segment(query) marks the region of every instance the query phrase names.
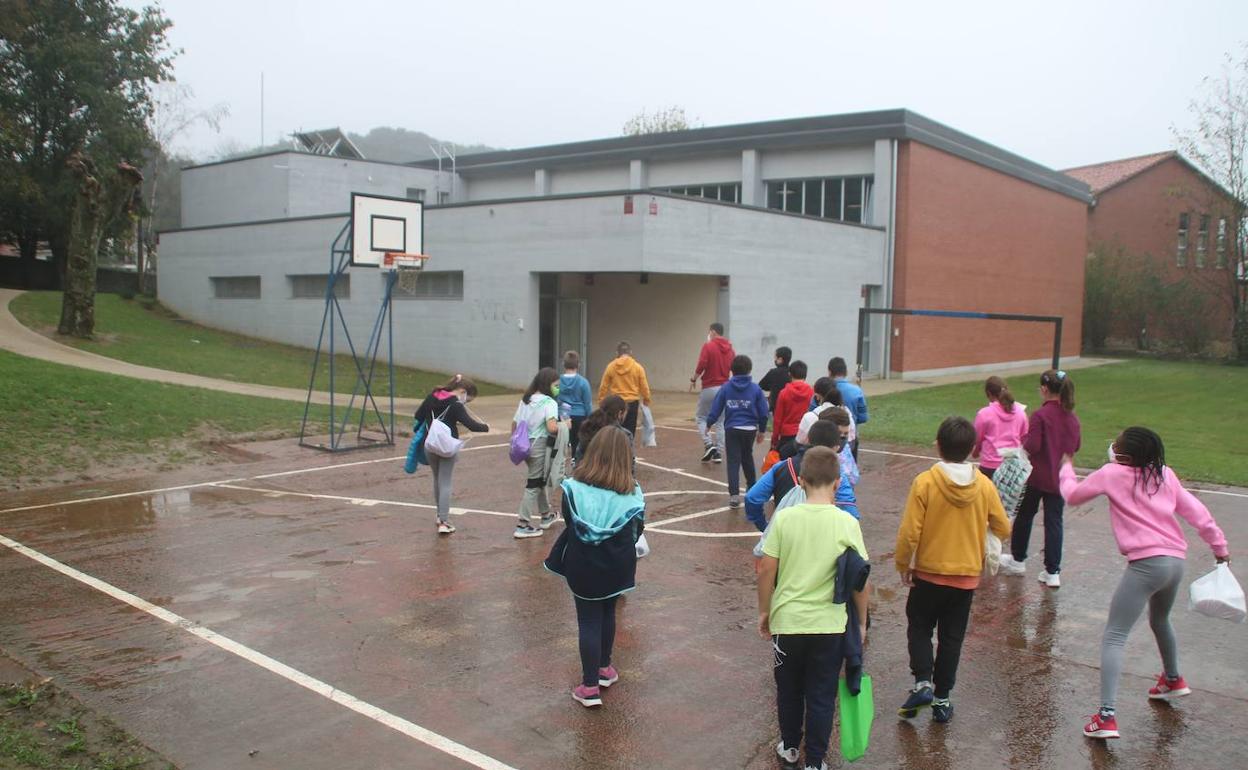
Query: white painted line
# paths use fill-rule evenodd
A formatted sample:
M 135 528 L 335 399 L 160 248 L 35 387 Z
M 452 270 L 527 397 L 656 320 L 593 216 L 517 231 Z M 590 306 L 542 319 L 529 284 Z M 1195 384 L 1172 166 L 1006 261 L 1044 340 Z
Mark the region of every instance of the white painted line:
M 756 531 L 752 532 L 728 532 L 724 533 L 716 532 L 698 532 L 679 530 L 669 530 L 652 528 L 648 526 L 646 532 L 654 532 L 658 534 L 668 534 L 692 537 L 711 538 L 743 538 L 747 537 L 756 538 L 760 537 L 761 533 Z
M 721 507 L 705 511 L 692 513 L 674 517 L 655 522 L 651 524 L 647 522 L 646 527 L 647 531 L 654 529 L 661 529 L 671 524 L 681 522 L 706 516 L 731 510 L 734 510 L 729 507 Z
M 667 425 L 656 425 L 656 427 L 661 428 L 683 432 L 700 433 L 700 431 L 695 428 L 680 427 Z
M 671 468 L 647 462 L 638 458 L 636 461 L 638 465 L 641 465 L 646 467 L 669 472 L 675 474 L 724 487 L 728 486 L 726 482 L 712 479 L 704 477 L 675 468 Z
M 683 495 L 716 495 L 723 494 L 718 490 L 689 490 L 673 491 L 662 490 L 643 493 L 643 497 Z
M 877 454 L 926 460 L 937 461 L 939 458 L 914 454 L 872 449 L 860 447 L 858 451 Z
M 403 455 L 330 465 L 314 467 L 247 477 L 245 480 L 261 480 L 316 472 L 379 463 L 406 460 L 406 453 Z M 507 446 L 509 444 L 491 444 L 465 447 L 460 452 L 472 451 Z
M 222 482 L 206 482 L 161 488 L 76 499 L 50 503 L 31 505 L 0 510 L 0 514 L 28 511 L 74 504 L 97 502 L 133 496 L 149 495 L 182 490 L 198 488 L 220 483 L 226 483 L 247 480 L 241 478 L 237 479 L 229 479 Z
M 221 482 L 212 485 L 217 488 L 263 493 L 267 497 L 281 497 L 285 496 L 340 501 L 364 507 L 383 505 L 431 510 L 436 510 L 436 506 L 411 502 L 326 494 L 310 493 L 259 487 L 251 487 Z M 513 518 L 517 518 L 518 514 L 478 509 L 452 507 L 449 512 L 454 515 L 472 513 Z
M 70 578 L 163 621 L 325 698 L 417 741 L 478 768 L 489 770 L 516 770 L 511 766 L 421 726 L 397 716 L 203 626 L 94 577 L 66 565 L 0 534 L 0 544 Z

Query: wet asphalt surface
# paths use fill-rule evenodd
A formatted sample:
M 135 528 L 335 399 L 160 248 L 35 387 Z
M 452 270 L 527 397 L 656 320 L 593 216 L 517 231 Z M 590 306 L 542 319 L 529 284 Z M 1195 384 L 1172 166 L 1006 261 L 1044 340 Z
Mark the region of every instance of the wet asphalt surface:
M 267 446 L 258 461 L 117 482 L 10 494 L 0 498 L 0 534 L 258 651 L 377 707 L 517 768 L 772 768 L 777 738 L 769 643 L 757 637 L 751 536 L 742 513 L 728 510 L 657 527 L 638 573 L 639 588 L 620 605 L 615 661 L 623 676 L 599 711 L 584 710 L 568 697 L 579 672 L 572 601 L 563 583 L 539 567 L 559 528 L 534 541 L 511 539 L 524 473 L 507 462 L 501 437 L 486 437 L 456 467 L 454 505 L 478 511 L 454 516 L 458 534 L 438 539 L 432 510 L 394 504 L 431 502 L 429 471 L 405 477 L 395 448 L 331 456 L 282 444 Z M 977 593 L 949 725 L 899 720 L 894 711 L 910 682 L 905 643 L 904 592 L 891 566 L 892 547 L 906 490 L 927 459 L 863 452 L 860 494 L 865 538 L 874 568 L 873 625 L 865 662 L 876 691 L 876 719 L 868 755 L 854 766 L 919 768 L 1244 767 L 1243 736 L 1248 724 L 1248 628 L 1188 612 L 1184 590 L 1174 615 L 1184 673 L 1195 693 L 1173 704 L 1150 703 L 1144 695 L 1161 667 L 1146 621 L 1137 625 L 1128 644 L 1118 715 L 1123 739 L 1107 744 L 1083 739 L 1079 728 L 1097 704 L 1099 647 L 1107 606 L 1122 569 L 1103 502 L 1067 510 L 1062 589 L 1047 590 L 1036 581 L 1037 552 L 1027 578 L 987 578 Z M 0 546 L 0 648 L 51 677 L 184 768 L 455 768 L 471 766 L 13 551 Z M 726 505 L 721 466 L 700 464 L 696 434 L 664 429 L 661 448 L 641 450 L 641 459 L 704 479 L 639 465 L 642 487 L 649 497 L 649 524 Z M 1227 534 L 1234 555 L 1248 542 L 1248 496 L 1202 495 Z M 1208 550 L 1191 530 L 1187 583 L 1213 567 Z M 127 496 L 75 504 L 58 503 L 113 494 Z M 126 493 L 184 485 L 190 488 L 135 495 Z M 1032 552 L 1044 542 L 1038 522 Z

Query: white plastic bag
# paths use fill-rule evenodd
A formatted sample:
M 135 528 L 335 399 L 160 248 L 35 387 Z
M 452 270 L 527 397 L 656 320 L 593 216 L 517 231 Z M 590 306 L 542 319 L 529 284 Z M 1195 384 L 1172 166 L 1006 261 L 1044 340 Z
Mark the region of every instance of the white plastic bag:
M 994 576 L 998 573 L 1003 547 L 1001 539 L 996 536 L 992 531 L 986 532 L 984 568 L 987 574 Z
M 635 544 L 636 554 L 637 558 L 642 558 L 646 556 L 650 553 L 650 548 L 644 532 L 638 539 Z
M 655 425 L 652 413 L 649 407 L 644 404 L 640 404 L 641 416 L 641 423 L 642 443 L 644 447 L 657 447 L 657 439 Z
M 1244 591 L 1230 570 L 1228 563 L 1218 563 L 1215 569 L 1194 581 L 1190 586 L 1189 608 L 1210 617 L 1242 623 L 1248 615 L 1246 608 Z
M 449 427 L 442 419 L 449 411 L 449 406 L 441 416 L 434 418 L 431 422 L 425 442 L 425 451 L 444 458 L 450 458 L 456 456 L 463 445 L 463 441 L 454 437 Z

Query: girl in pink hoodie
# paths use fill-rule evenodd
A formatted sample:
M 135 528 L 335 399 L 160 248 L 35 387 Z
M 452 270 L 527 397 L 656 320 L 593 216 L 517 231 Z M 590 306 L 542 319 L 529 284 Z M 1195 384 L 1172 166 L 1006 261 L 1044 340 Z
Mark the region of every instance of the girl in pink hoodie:
M 1141 427 L 1128 427 L 1109 447 L 1109 462 L 1078 483 L 1069 455 L 1063 457 L 1059 477 L 1061 494 L 1070 505 L 1080 505 L 1102 494 L 1109 498 L 1110 522 L 1120 552 L 1126 556 L 1129 564 L 1112 599 L 1101 649 L 1101 707 L 1084 728 L 1084 735 L 1093 738 L 1119 738 L 1115 713 L 1116 695 L 1126 640 L 1131 629 L 1148 604 L 1150 625 L 1161 655 L 1164 671 L 1148 694 L 1150 699 L 1167 700 L 1191 693 L 1178 668 L 1177 644 L 1169 616 L 1183 577 L 1187 543 L 1176 515 L 1187 521 L 1211 548 L 1217 562 L 1230 561 L 1226 539 L 1205 505 L 1184 488 L 1172 470 L 1166 466 L 1162 441 L 1154 431 Z
M 972 456 L 980 459 L 979 466 L 982 473 L 991 479 L 1002 461 L 1000 450 L 1020 447 L 1028 429 L 1028 422 L 1025 411 L 1025 406 L 1016 402 L 1003 378 L 992 376 L 985 381 L 984 389 L 990 403 L 978 412 L 974 422 L 977 437 Z

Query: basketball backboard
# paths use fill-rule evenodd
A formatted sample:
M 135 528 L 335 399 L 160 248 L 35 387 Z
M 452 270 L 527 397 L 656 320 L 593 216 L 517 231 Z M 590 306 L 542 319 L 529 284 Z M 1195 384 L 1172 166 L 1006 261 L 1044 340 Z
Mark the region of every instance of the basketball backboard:
M 351 200 L 352 233 L 351 266 L 381 267 L 387 253 L 423 254 L 423 205 L 420 201 L 356 193 L 352 193 Z

